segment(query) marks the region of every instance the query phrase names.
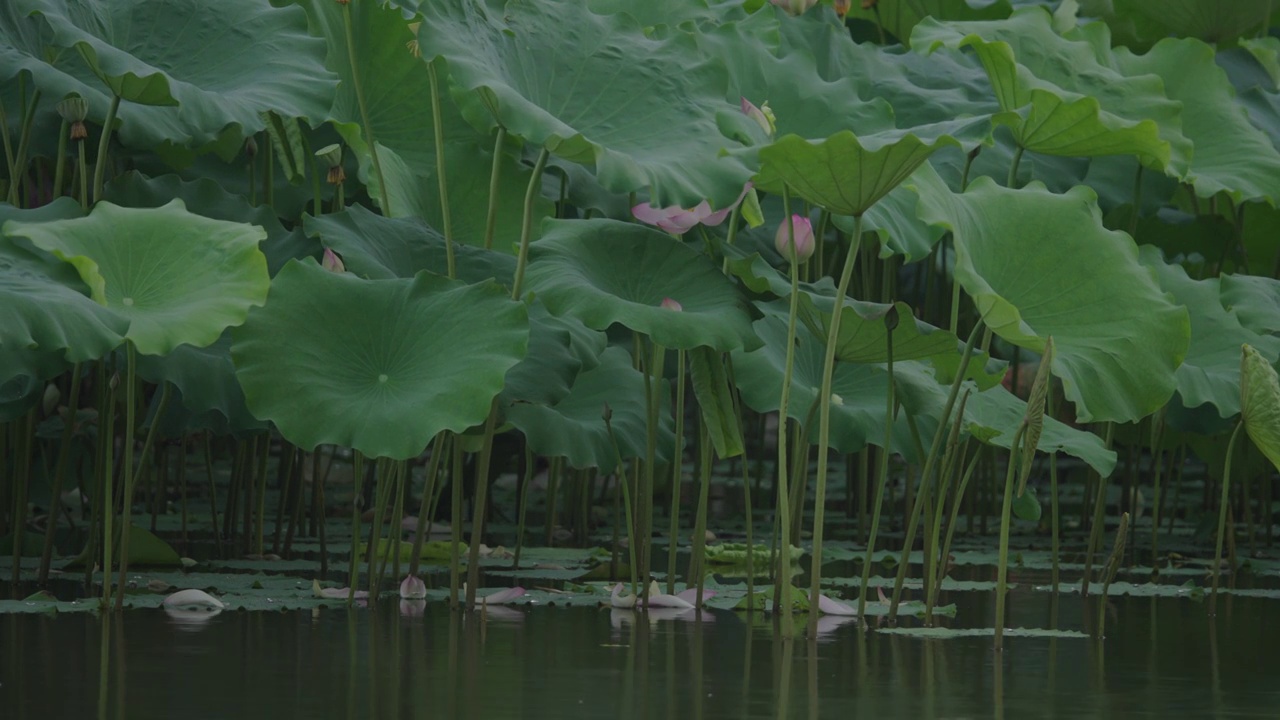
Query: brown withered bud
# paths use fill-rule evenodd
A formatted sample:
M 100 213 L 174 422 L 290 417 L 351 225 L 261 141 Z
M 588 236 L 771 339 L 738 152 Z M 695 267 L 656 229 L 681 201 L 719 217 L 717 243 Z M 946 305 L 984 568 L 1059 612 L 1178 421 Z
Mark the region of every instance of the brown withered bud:
M 346 180 L 345 172 L 342 166 L 338 165 L 329 169 L 327 173 L 327 183 L 334 185 L 342 184 Z
M 258 145 L 254 136 L 250 136 L 245 140 L 244 147 L 244 151 L 247 157 L 251 159 L 255 157 L 258 152 Z

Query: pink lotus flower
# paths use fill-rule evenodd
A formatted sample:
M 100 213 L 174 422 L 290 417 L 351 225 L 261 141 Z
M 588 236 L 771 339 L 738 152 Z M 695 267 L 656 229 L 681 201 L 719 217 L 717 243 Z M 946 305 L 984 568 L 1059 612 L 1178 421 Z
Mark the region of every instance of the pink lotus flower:
M 740 106 L 742 113 L 757 123 L 764 131 L 767 135 L 772 136 L 776 130 L 776 119 L 767 102 L 758 107 L 742 96 Z
M 803 262 L 811 257 L 815 249 L 815 240 L 811 222 L 808 218 L 794 213 L 789 224 L 785 222 L 780 224 L 775 237 L 775 248 L 784 258 L 789 260 L 791 256 L 790 252 L 791 236 L 793 231 L 797 260 Z
M 782 9 L 790 15 L 795 16 L 802 14 L 814 6 L 818 0 L 770 0 L 770 3 Z
M 317 580 L 313 580 L 313 594 L 317 597 L 321 598 L 346 600 L 349 596 L 351 592 L 350 588 L 322 588 Z M 356 590 L 352 597 L 355 599 L 368 599 L 368 591 Z
M 483 605 L 497 605 L 509 603 L 525 595 L 527 591 L 522 587 L 517 587 L 502 589 L 481 597 L 477 597 L 477 602 Z
M 633 216 L 638 220 L 647 224 L 655 225 L 668 232 L 679 235 L 684 233 L 701 223 L 708 226 L 717 226 L 724 221 L 732 210 L 740 204 L 752 187 L 751 183 L 747 183 L 737 200 L 726 208 L 713 212 L 708 201 L 704 200 L 692 209 L 685 209 L 679 206 L 670 206 L 663 208 L 656 208 L 646 204 L 639 204 L 632 208 Z
M 659 306 L 665 309 L 672 310 L 680 313 L 683 309 L 681 303 L 669 297 L 663 299 Z
M 409 575 L 405 577 L 400 586 L 400 597 L 406 599 L 418 599 L 425 598 L 426 594 L 426 587 L 424 581 L 417 576 Z
M 818 601 L 818 608 L 820 612 L 830 615 L 843 616 L 857 616 L 856 609 L 843 602 L 835 600 L 824 595 L 819 594 Z
M 345 272 L 345 267 L 341 258 L 329 248 L 325 248 L 322 261 L 322 267 L 332 272 L 339 273 Z

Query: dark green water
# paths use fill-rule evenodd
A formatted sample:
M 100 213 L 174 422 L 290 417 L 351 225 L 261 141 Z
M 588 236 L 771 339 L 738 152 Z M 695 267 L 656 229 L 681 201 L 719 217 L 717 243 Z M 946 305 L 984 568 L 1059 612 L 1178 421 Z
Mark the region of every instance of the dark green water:
M 270 613 L 225 612 L 199 625 L 177 621 L 161 610 L 133 610 L 105 621 L 93 615 L 0 616 L 0 716 L 7 720 L 66 718 L 162 719 L 333 718 L 843 718 L 1280 717 L 1280 619 L 1271 600 L 1225 597 L 1216 620 L 1207 618 L 1207 605 L 1181 598 L 1112 598 L 1105 640 L 1010 638 L 1002 655 L 994 655 L 989 638 L 929 640 L 859 630 L 857 623 L 835 625 L 816 642 L 778 640 L 768 622 L 720 610 L 697 619 L 635 619 L 634 614 L 605 608 L 505 607 L 486 618 L 460 621 L 438 602 L 412 616 L 391 599 L 371 610 Z M 1050 595 L 1014 592 L 1010 626 L 1047 627 L 1053 617 Z M 956 627 L 989 626 L 991 594 L 953 593 L 960 606 Z M 1059 628 L 1081 629 L 1087 608 L 1077 596 L 1062 596 L 1057 611 Z

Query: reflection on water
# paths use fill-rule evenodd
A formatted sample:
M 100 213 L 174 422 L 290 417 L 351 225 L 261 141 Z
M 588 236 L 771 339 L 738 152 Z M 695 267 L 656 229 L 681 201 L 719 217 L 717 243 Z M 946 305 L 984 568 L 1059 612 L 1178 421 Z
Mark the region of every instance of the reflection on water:
M 489 608 L 484 617 L 452 615 L 443 604 L 387 600 L 372 610 L 265 613 L 227 612 L 195 618 L 151 609 L 101 619 L 93 615 L 0 616 L 0 711 L 7 720 L 98 717 L 122 720 L 258 718 L 652 718 L 986 717 L 1275 717 L 1280 698 L 1273 676 L 1280 621 L 1267 600 L 1231 597 L 1211 623 L 1204 606 L 1187 599 L 1112 598 L 1106 640 L 1009 638 L 1003 655 L 994 656 L 989 639 L 926 640 L 866 631 L 843 618 L 825 625 L 820 642 L 779 639 L 766 618 L 723 612 L 638 613 L 600 608 Z M 1014 593 L 1011 626 L 1081 628 L 1097 614 L 1096 600 Z M 990 614 L 990 596 L 966 594 L 956 625 L 980 626 Z

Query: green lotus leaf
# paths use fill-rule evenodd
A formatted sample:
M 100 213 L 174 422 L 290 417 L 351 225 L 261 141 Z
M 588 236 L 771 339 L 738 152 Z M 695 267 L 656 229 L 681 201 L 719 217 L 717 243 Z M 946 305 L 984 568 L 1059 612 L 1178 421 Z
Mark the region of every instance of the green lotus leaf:
M 0 350 L 65 351 L 66 360 L 77 362 L 102 357 L 120 344 L 128 327 L 128 321 L 90 299 L 86 288 L 74 269 L 42 250 L 22 246 L 7 237 L 0 237 Z M 79 204 L 69 199 L 63 199 L 41 209 L 24 211 L 0 203 L 0 228 L 47 220 L 77 217 L 81 214 Z
M 157 209 L 129 209 L 101 201 L 88 217 L 39 223 L 7 223 L 7 235 L 23 237 L 74 266 L 90 289 L 92 299 L 129 321 L 127 336 L 141 353 L 163 355 L 182 343 L 200 347 L 214 342 L 225 328 L 242 323 L 250 306 L 264 302 L 270 282 L 264 257 L 257 245 L 267 234 L 256 226 L 210 219 L 188 212 L 182 201 L 176 199 Z
M 1276 468 L 1280 469 L 1280 381 L 1271 361 L 1246 343 L 1242 349 L 1241 370 L 1241 412 L 1246 431 L 1255 444 Z
M 841 401 L 831 403 L 830 446 L 842 453 L 858 452 L 869 444 L 883 446 L 884 441 L 888 376 L 883 369 L 875 365 L 836 362 L 831 390 Z M 732 354 L 735 381 L 744 403 L 758 413 L 777 412 L 786 364 L 786 316 L 767 312 L 763 318 L 755 322 L 755 331 L 766 344 L 750 352 L 736 351 Z M 816 403 L 822 384 L 824 344 L 809 332 L 798 332 L 788 416 L 799 423 L 806 424 L 811 441 L 816 441 L 818 430 Z M 905 418 L 900 416 L 894 424 L 893 435 L 894 450 L 918 462 Z
M 1221 287 L 1221 300 L 1225 307 L 1234 312 L 1243 326 L 1257 333 L 1280 334 L 1280 313 L 1276 312 L 1280 305 L 1280 280 L 1266 277 L 1239 275 L 1224 275 L 1220 277 Z
M 874 9 L 862 7 L 860 3 L 853 3 L 846 17 L 882 26 L 887 33 L 901 42 L 906 44 L 912 37 L 912 29 L 923 20 L 930 17 L 942 20 L 994 20 L 1008 17 L 1012 10 L 1010 0 L 964 0 L 960 3 L 953 0 L 881 0 Z
M 607 348 L 600 357 L 598 366 L 578 375 L 568 395 L 551 404 L 522 402 L 514 404 L 507 410 L 507 421 L 522 432 L 538 456 L 565 457 L 570 466 L 580 468 L 596 467 L 607 474 L 616 467 L 618 452 L 625 458 L 642 457 L 646 450 L 645 376 L 634 369 L 629 353 L 619 348 Z M 664 461 L 671 459 L 674 437 L 670 411 L 660 413 L 659 455 Z M 609 438 L 603 416 L 606 402 L 612 414 L 610 422 L 618 445 L 617 453 Z
M 699 54 L 693 39 L 682 32 L 649 38 L 636 20 L 625 14 L 603 16 L 590 12 L 582 0 L 545 4 L 443 0 L 425 5 L 418 39 L 426 59 L 446 58 L 453 81 L 463 89 L 475 92 L 494 119 L 516 136 L 565 159 L 593 166 L 603 186 L 617 193 L 627 193 L 648 187 L 652 204 L 691 207 L 707 198 L 714 207 L 724 207 L 737 197 L 750 172 L 737 160 L 719 155 L 724 142 L 716 123 L 717 113 L 738 110 L 724 101 L 726 85 L 723 69 Z
M 1054 31 L 1050 14 L 1040 7 L 1018 9 L 1008 20 L 944 23 L 930 18 L 914 29 L 911 43 L 919 52 L 941 47 L 973 49 L 986 70 L 1002 110 L 1019 113 L 1019 119 L 1009 123 L 1018 146 L 1049 155 L 1088 156 L 1122 154 L 1136 154 L 1144 164 L 1181 176 L 1192 146 L 1180 133 L 1182 104 L 1165 97 L 1161 80 L 1148 74 L 1129 75 L 1114 68 L 1105 27 L 1098 24 L 1067 39 Z
M 1066 398 L 1075 403 L 1079 420 L 1137 421 L 1165 404 L 1176 388 L 1174 372 L 1187 352 L 1191 326 L 1185 309 L 1176 307 L 1157 285 L 1149 270 L 1138 264 L 1136 247 L 1126 234 L 1104 230 L 1093 192 L 1082 186 L 1057 196 L 1036 182 L 1021 190 L 1002 188 L 986 177 L 974 181 L 962 196 L 946 188 L 921 183 L 921 214 L 927 221 L 945 224 L 954 233 L 956 253 L 955 276 L 972 299 L 987 326 L 1007 341 L 1040 353 L 1048 336 L 1054 336 L 1056 350 L 1053 371 L 1063 382 Z
M 1122 48 L 1115 52 L 1117 66 L 1130 75 L 1151 74 L 1162 78 L 1167 97 L 1183 103 L 1182 133 L 1195 144 L 1185 179 L 1193 185 L 1197 195 L 1206 199 L 1224 191 L 1237 203 L 1261 198 L 1274 205 L 1280 197 L 1280 153 L 1266 134 L 1252 125 L 1249 114 L 1235 99 L 1235 92 L 1225 71 L 1215 63 L 1214 47 L 1193 39 L 1168 39 L 1158 43 L 1145 55 L 1135 55 Z
M 206 177 L 187 182 L 172 174 L 151 178 L 136 172 L 128 172 L 116 178 L 104 188 L 104 199 L 121 206 L 135 208 L 159 208 L 176 198 L 182 200 L 189 212 L 212 219 L 251 224 L 263 228 L 268 236 L 259 246 L 267 260 L 268 272 L 273 276 L 288 260 L 319 255 L 320 247 L 298 229 L 286 230 L 270 205 L 252 206 L 241 196 L 229 193 L 216 182 Z
M 650 0 L 649 2 L 637 3 L 630 0 L 587 0 L 587 7 L 597 15 L 628 14 L 643 26 L 650 27 L 660 25 L 676 26 L 691 21 L 702 23 L 714 23 L 726 20 L 731 13 L 741 14 L 743 3 L 738 0 Z
M 199 348 L 188 345 L 179 346 L 165 356 L 142 355 L 138 357 L 137 375 L 154 384 L 168 382 L 177 388 L 177 397 L 171 399 L 166 415 L 174 413 L 176 407 L 184 408 L 188 413 L 197 416 L 198 422 L 220 432 L 257 430 L 266 429 L 266 424 L 254 417 L 249 411 L 231 359 L 231 335 L 227 330 L 212 344 Z
M 1242 344 L 1249 344 L 1269 356 L 1280 356 L 1280 338 L 1268 335 L 1261 335 L 1245 327 L 1235 313 L 1224 306 L 1218 278 L 1192 280 L 1181 266 L 1166 263 L 1159 249 L 1144 245 L 1140 250 L 1140 262 L 1153 271 L 1160 287 L 1186 308 L 1190 318 L 1191 340 L 1186 357 L 1176 372 L 1178 392 L 1185 407 L 1194 408 L 1206 403 L 1212 404 L 1222 418 L 1233 418 L 1240 410 L 1240 376 L 1239 349 Z
M 217 3 L 188 2 L 179 10 L 165 0 L 126 0 L 104 4 L 88 0 L 12 0 L 0 18 L 0 33 L 9 49 L 0 53 L 0 78 L 6 79 L 25 69 L 46 96 L 58 98 L 77 92 L 90 103 L 90 118 L 104 118 L 112 92 L 126 100 L 120 106 L 121 136 L 126 143 L 149 146 L 168 141 L 181 145 L 202 145 L 213 141 L 231 125 L 245 135 L 265 128 L 261 113 L 270 109 L 289 117 L 305 117 L 316 127 L 324 118 L 337 80 L 322 65 L 323 43 L 307 33 L 303 14 L 298 8 L 277 8 L 257 0 L 227 0 Z
M 303 225 L 307 234 L 321 239 L 322 243 L 340 254 L 347 269 L 357 275 L 373 279 L 411 278 L 423 269 L 441 275 L 447 274 L 447 251 L 443 237 L 418 218 L 387 218 L 356 204 L 341 212 L 318 217 L 304 216 Z M 510 255 L 468 246 L 455 246 L 457 272 L 460 279 L 472 283 L 492 279 L 509 286 L 515 271 L 515 261 Z
M 704 345 L 724 352 L 755 343 L 743 297 L 717 266 L 704 256 L 669 235 L 637 224 L 602 219 L 579 221 L 546 221 L 543 238 L 531 248 L 527 285 L 553 314 L 574 316 L 589 328 L 604 330 L 616 323 L 649 336 L 663 347 L 685 350 Z M 681 305 L 680 311 L 660 307 L 668 297 Z
M 780 194 L 786 186 L 796 195 L 835 214 L 860 216 L 920 167 L 934 151 L 945 145 L 973 147 L 989 134 L 990 120 L 986 118 L 950 121 L 903 130 L 890 130 L 859 137 L 846 130 L 815 143 L 794 135 L 786 136 L 759 151 L 761 168 L 754 181 L 758 189 Z
M 437 178 L 437 163 L 429 75 L 421 59 L 415 53 L 417 42 L 409 21 L 400 10 L 382 3 L 358 2 L 343 6 L 330 0 L 301 0 L 298 4 L 306 8 L 312 32 L 328 40 L 329 49 L 326 65 L 341 78 L 330 115 L 341 135 L 360 160 L 360 178 L 375 201 L 381 204 L 382 194 L 356 96 L 343 13 L 350 13 L 360 81 L 391 207 L 382 213 L 394 217 L 419 217 L 435 228 L 443 228 Z M 492 157 L 488 127 L 482 134 L 466 122 L 448 93 L 447 73 L 441 71 L 440 82 L 442 125 L 453 238 L 456 242 L 483 246 Z M 522 211 L 520 203 L 501 202 L 496 220 L 496 249 L 508 253 L 513 238 L 518 238 Z M 506 153 L 500 161 L 499 197 L 522 197 L 531 172 Z M 535 208 L 536 218 L 551 214 L 552 205 L 539 196 Z
M 507 373 L 499 405 L 503 407 L 516 403 L 539 403 L 545 405 L 553 405 L 569 394 L 575 379 L 583 370 L 596 364 L 604 343 L 603 334 L 587 329 L 572 317 L 557 317 L 550 314 L 541 303 L 534 301 L 527 305 L 530 327 L 529 351 L 527 355 Z M 598 346 L 588 365 L 583 356 L 579 335 L 584 332 L 597 336 Z
M 249 407 L 256 416 L 273 421 L 286 439 L 309 450 L 323 443 L 352 447 L 372 457 L 407 459 L 420 454 L 434 436 L 444 429 L 461 432 L 484 421 L 508 371 L 526 354 L 529 332 L 526 310 L 492 283 L 470 285 L 422 272 L 411 279 L 371 280 L 326 271 L 312 260 L 288 263 L 275 278 L 267 304 L 251 312 L 246 323 L 233 332 L 232 358 Z
M 1136 49 L 1144 49 L 1168 37 L 1195 37 L 1207 42 L 1225 45 L 1238 38 L 1252 36 L 1266 28 L 1274 4 L 1265 0 L 1237 0 L 1227 3 L 1207 3 L 1200 0 L 1081 0 L 1081 15 L 1102 18 L 1113 31 L 1116 44 Z

